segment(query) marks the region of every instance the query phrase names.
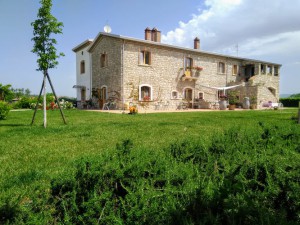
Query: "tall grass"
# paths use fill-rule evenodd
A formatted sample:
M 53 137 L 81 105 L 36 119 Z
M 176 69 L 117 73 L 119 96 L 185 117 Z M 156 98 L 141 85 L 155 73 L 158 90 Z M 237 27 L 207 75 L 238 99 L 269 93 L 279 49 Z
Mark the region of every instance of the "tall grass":
M 59 208 L 53 208 L 53 204 L 60 208 L 60 203 L 53 200 L 64 185 L 68 184 L 70 188 L 63 191 L 68 194 L 82 193 L 85 188 L 74 181 L 82 179 L 86 182 L 90 182 L 86 162 L 95 162 L 92 171 L 99 177 L 92 187 L 99 188 L 103 187 L 102 178 L 106 176 L 108 182 L 112 182 L 111 190 L 120 191 L 138 193 L 140 199 L 158 198 L 148 210 L 147 205 L 141 206 L 135 195 L 127 195 L 134 199 L 123 202 L 119 199 L 118 207 L 123 204 L 127 213 L 133 205 L 139 213 L 146 213 L 151 219 L 160 211 L 166 213 L 156 215 L 171 220 L 178 217 L 186 218 L 180 224 L 192 224 L 192 221 L 197 221 L 197 215 L 187 217 L 187 213 L 193 215 L 193 209 L 211 207 L 214 200 L 220 201 L 224 199 L 217 193 L 221 190 L 227 197 L 223 205 L 228 205 L 228 212 L 219 211 L 218 206 L 210 211 L 205 211 L 212 216 L 205 219 L 211 221 L 222 221 L 216 215 L 229 217 L 232 223 L 239 224 L 234 218 L 240 218 L 238 214 L 229 210 L 233 208 L 241 214 L 246 199 L 239 199 L 239 195 L 233 195 L 225 190 L 239 184 L 238 190 L 270 188 L 266 184 L 267 180 L 260 180 L 259 176 L 264 176 L 272 170 L 277 170 L 275 177 L 264 178 L 271 182 L 281 179 L 281 169 L 293 171 L 298 169 L 294 159 L 299 159 L 299 125 L 290 119 L 296 110 L 270 111 L 214 112 L 186 113 L 143 114 L 133 115 L 75 111 L 64 111 L 68 125 L 63 124 L 58 111 L 49 111 L 49 125 L 47 129 L 42 128 L 42 113 L 38 112 L 35 126 L 30 126 L 32 111 L 10 113 L 8 119 L 0 122 L 0 187 L 2 191 L 0 195 L 0 209 L 6 213 L 3 217 L 7 223 L 15 220 L 20 215 L 36 215 L 26 221 L 46 221 L 53 216 L 50 212 L 65 212 Z M 117 217 L 114 212 L 115 203 L 105 203 L 98 209 L 87 210 L 91 218 L 95 215 L 116 224 L 116 220 L 125 221 L 121 214 Z M 72 213 L 68 211 L 62 214 L 53 213 L 55 217 L 66 223 L 81 220 L 73 216 L 78 214 L 76 210 Z M 79 201 L 74 209 L 82 207 L 86 204 L 92 204 L 93 198 L 85 197 L 88 201 Z M 130 221 L 148 221 L 147 217 L 141 220 L 130 210 Z M 253 204 L 259 204 L 267 194 L 259 195 Z M 280 186 L 276 183 L 271 192 L 280 193 Z M 158 194 L 157 189 L 162 189 L 170 194 L 166 195 Z M 164 206 L 165 211 L 158 207 L 156 212 L 155 207 L 156 203 Z M 105 211 L 101 214 L 93 214 L 93 210 L 101 210 Z M 177 206 L 179 196 L 183 197 L 181 206 Z M 31 212 L 36 205 L 39 216 Z M 282 194 L 291 197 L 289 189 Z M 273 161 L 280 162 L 284 167 L 271 163 Z M 151 191 L 149 196 L 139 189 Z M 144 176 L 156 177 L 148 181 Z M 105 209 L 112 207 L 108 215 Z M 286 188 L 284 178 L 281 184 Z M 249 198 L 254 198 L 251 193 L 249 192 Z M 293 175 L 291 179 L 299 179 Z M 243 179 L 249 179 L 249 184 Z M 300 186 L 294 186 L 296 191 Z M 130 140 L 127 144 L 123 140 Z M 127 172 L 129 178 L 124 177 Z M 126 180 L 120 183 L 121 178 Z M 147 181 L 151 184 L 142 184 Z M 163 188 L 168 185 L 167 191 Z M 23 212 L 30 210 L 28 214 Z

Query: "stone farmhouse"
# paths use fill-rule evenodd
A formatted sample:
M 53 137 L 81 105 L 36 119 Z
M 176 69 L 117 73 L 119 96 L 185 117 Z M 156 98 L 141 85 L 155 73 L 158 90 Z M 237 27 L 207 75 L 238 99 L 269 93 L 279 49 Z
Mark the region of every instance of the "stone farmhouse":
M 76 54 L 76 83 L 73 87 L 77 90 L 78 107 L 83 108 L 91 106 L 102 109 L 109 102 L 117 109 L 127 108 L 131 104 L 148 107 L 152 109 L 177 109 L 183 105 L 188 108 L 210 108 L 216 106 L 219 100 L 230 92 L 234 93 L 238 99 L 237 105 L 241 107 L 244 98 L 248 97 L 251 103 L 258 108 L 262 107 L 266 102 L 279 102 L 279 94 L 280 64 L 202 51 L 199 38 L 194 38 L 194 49 L 180 47 L 161 43 L 161 32 L 155 28 L 151 29 L 145 28 L 145 40 L 143 40 L 100 32 L 94 40 L 87 40 L 72 49 Z

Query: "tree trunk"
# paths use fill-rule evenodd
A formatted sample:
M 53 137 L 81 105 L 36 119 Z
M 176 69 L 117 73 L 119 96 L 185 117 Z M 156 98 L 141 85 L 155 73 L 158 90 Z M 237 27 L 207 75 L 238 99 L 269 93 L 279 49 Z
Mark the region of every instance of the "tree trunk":
M 300 124 L 300 103 L 299 101 L 298 110 L 298 124 Z
M 37 100 L 35 109 L 32 120 L 31 125 L 33 125 L 35 118 L 38 107 L 38 106 L 41 96 L 44 86 L 44 79 L 43 81 L 39 95 Z
M 49 74 L 47 73 L 46 75 L 48 79 L 50 85 L 53 93 L 55 97 L 55 99 L 60 110 L 60 112 L 64 122 L 65 125 L 66 123 L 66 121 L 62 110 L 60 105 L 59 100 L 57 97 L 56 93 L 54 89 L 54 85 L 53 87 Z
M 47 126 L 47 119 L 46 104 L 46 70 L 44 73 L 44 77 L 43 84 L 44 82 L 43 91 L 44 96 L 43 103 L 44 117 L 44 121 L 43 125 L 44 123 L 44 128 L 48 127 Z

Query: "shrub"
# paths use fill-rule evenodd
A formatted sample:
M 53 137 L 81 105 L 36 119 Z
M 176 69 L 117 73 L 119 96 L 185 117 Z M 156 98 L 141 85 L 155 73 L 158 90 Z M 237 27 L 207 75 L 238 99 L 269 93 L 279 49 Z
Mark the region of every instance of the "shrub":
M 30 98 L 26 97 L 22 97 L 18 102 L 16 102 L 15 106 L 16 108 L 27 109 L 31 108 L 31 105 L 33 102 L 36 103 L 36 101 Z
M 300 131 L 297 125 L 284 126 L 270 125 L 259 122 L 255 127 L 246 129 L 234 127 L 224 132 L 217 132 L 208 143 L 204 144 L 200 141 L 190 137 L 185 141 L 178 141 L 162 150 L 142 149 L 136 148 L 130 140 L 125 140 L 114 149 L 103 152 L 100 156 L 81 159 L 75 163 L 76 169 L 72 175 L 68 172 L 52 180 L 45 201 L 32 200 L 41 204 L 32 205 L 27 214 L 15 202 L 10 200 L 0 206 L 0 210 L 13 212 L 4 214 L 4 220 L 0 222 L 7 223 L 18 220 L 30 224 L 37 224 L 30 220 L 43 212 L 45 216 L 44 224 L 167 224 L 276 224 L 291 225 L 300 223 Z
M 291 97 L 289 98 L 280 98 L 280 102 L 285 106 L 283 107 L 298 107 L 299 105 L 300 99 L 299 97 L 295 97 L 291 98 Z
M 8 114 L 10 110 L 10 108 L 8 104 L 9 103 L 3 102 L 5 101 L 0 101 L 0 120 L 6 119 Z

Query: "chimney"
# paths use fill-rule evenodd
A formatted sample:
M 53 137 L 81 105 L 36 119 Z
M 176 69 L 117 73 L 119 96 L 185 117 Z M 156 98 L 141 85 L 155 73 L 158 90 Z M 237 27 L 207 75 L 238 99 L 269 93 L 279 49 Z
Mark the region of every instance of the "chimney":
M 155 42 L 161 42 L 161 31 L 158 30 L 158 29 L 154 27 L 151 32 L 152 32 L 152 36 L 151 40 Z
M 194 49 L 200 49 L 200 40 L 197 36 L 194 40 Z
M 147 40 L 151 41 L 152 37 L 151 38 L 152 34 L 151 36 L 151 31 L 149 27 L 148 26 L 145 30 L 145 40 Z

